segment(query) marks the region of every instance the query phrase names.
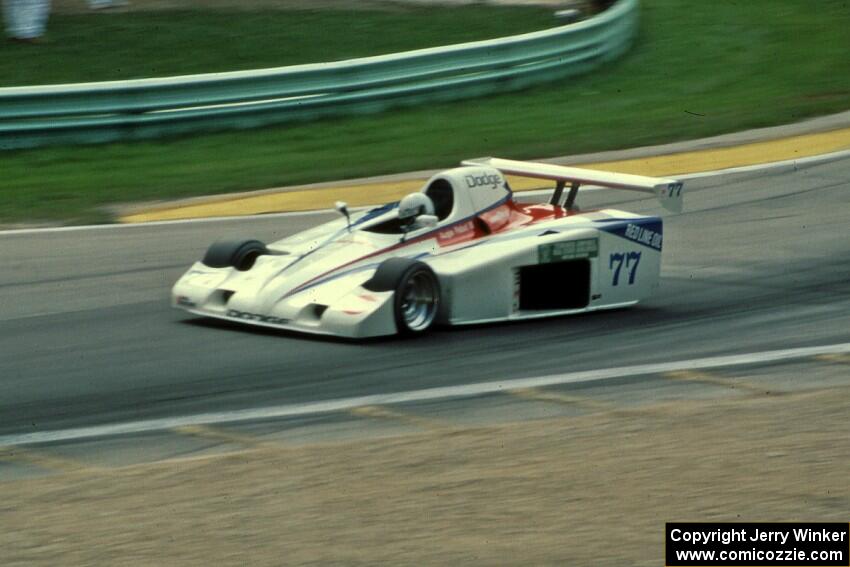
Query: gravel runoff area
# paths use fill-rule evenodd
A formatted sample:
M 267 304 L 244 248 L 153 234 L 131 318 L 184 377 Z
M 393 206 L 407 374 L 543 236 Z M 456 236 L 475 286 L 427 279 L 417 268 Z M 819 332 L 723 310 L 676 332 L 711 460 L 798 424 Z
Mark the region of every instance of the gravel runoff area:
M 436 430 L 386 439 L 296 447 L 265 448 L 226 455 L 29 480 L 0 482 L 0 545 L 3 565 L 292 565 L 296 564 L 485 565 L 659 565 L 663 560 L 664 521 L 847 521 L 850 497 L 846 474 L 850 458 L 850 387 L 813 392 L 760 394 L 726 400 L 680 402 L 566 418 L 472 428 Z

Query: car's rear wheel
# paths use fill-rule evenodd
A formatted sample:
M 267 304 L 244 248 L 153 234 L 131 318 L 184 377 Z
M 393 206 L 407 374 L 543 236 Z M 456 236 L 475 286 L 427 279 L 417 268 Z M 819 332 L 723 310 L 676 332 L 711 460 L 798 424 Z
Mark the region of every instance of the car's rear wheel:
M 214 268 L 233 267 L 240 271 L 247 271 L 252 267 L 259 256 L 269 254 L 265 244 L 257 240 L 221 240 L 211 244 L 201 262 L 207 266 Z
M 393 299 L 394 313 L 397 329 L 402 334 L 417 334 L 425 332 L 433 325 L 438 312 L 440 300 L 440 288 L 438 279 L 431 268 L 422 262 L 401 258 L 393 258 L 385 261 L 379 266 L 373 277 L 363 286 L 373 291 L 394 291 Z

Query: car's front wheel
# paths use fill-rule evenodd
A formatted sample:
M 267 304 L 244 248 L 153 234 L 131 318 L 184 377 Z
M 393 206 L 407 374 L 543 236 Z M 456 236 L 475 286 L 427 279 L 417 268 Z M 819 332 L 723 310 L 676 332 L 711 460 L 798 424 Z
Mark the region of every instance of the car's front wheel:
M 440 304 L 440 288 L 438 279 L 431 268 L 422 262 L 403 258 L 392 258 L 385 261 L 379 266 L 374 275 L 364 286 L 373 291 L 394 291 L 393 300 L 394 313 L 397 329 L 402 334 L 417 334 L 425 332 L 434 324 Z
M 209 247 L 202 261 L 207 266 L 215 268 L 233 267 L 240 271 L 247 271 L 252 267 L 259 256 L 269 254 L 265 244 L 257 240 L 219 240 Z

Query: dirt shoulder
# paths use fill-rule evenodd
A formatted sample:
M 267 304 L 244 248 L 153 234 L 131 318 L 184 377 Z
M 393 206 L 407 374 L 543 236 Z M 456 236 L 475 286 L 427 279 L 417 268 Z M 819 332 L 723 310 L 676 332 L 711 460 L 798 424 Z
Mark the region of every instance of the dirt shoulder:
M 155 565 L 402 564 L 572 564 L 658 565 L 662 561 L 663 523 L 669 520 L 733 521 L 790 520 L 846 521 L 850 500 L 847 472 L 850 458 L 850 388 L 811 393 L 766 396 L 722 402 L 695 402 L 561 419 L 403 436 L 388 440 L 249 451 L 233 455 L 133 467 L 90 474 L 75 473 L 44 479 L 0 483 L 0 542 L 4 565 L 111 564 Z

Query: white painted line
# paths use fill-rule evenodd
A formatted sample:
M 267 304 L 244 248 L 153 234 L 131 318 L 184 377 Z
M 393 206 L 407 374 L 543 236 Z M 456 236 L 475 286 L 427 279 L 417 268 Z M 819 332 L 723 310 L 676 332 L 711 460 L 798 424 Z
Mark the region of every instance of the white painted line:
M 183 225 L 240 220 L 247 220 L 266 218 L 279 218 L 300 216 L 323 215 L 334 213 L 333 209 L 261 214 L 212 217 L 138 223 L 89 225 L 0 230 L 0 237 L 5 236 L 58 232 L 71 232 L 91 230 L 122 229 L 142 228 L 175 225 Z M 723 175 L 767 170 L 788 166 L 809 166 L 850 157 L 850 150 L 844 150 L 816 156 L 745 166 L 688 174 L 672 174 L 667 177 L 684 180 Z M 538 196 L 551 194 L 551 189 L 520 191 L 515 194 L 519 196 Z M 351 208 L 352 211 L 368 209 L 376 205 Z M 601 189 L 596 186 L 591 189 Z M 592 188 L 588 186 L 585 191 Z
M 769 351 L 603 369 L 517 379 L 512 379 L 383 394 L 379 394 L 314 402 L 191 415 L 67 429 L 0 436 L 0 446 L 4 446 L 80 440 L 115 435 L 144 433 L 189 426 L 230 423 L 341 412 L 364 406 L 381 405 L 465 398 L 529 388 L 601 381 L 617 378 L 678 371 L 748 365 L 830 354 L 850 353 L 850 342 L 830 345 Z
M 18 229 L 0 230 L 0 237 L 45 233 L 72 232 L 117 229 L 141 229 L 149 227 L 176 225 L 183 225 L 230 221 L 243 219 L 247 220 L 254 219 L 325 215 L 335 213 L 334 209 L 322 209 L 317 210 L 247 215 L 226 216 L 146 222 L 138 223 L 116 224 L 84 225 Z M 374 207 L 374 205 L 349 209 L 353 212 Z

